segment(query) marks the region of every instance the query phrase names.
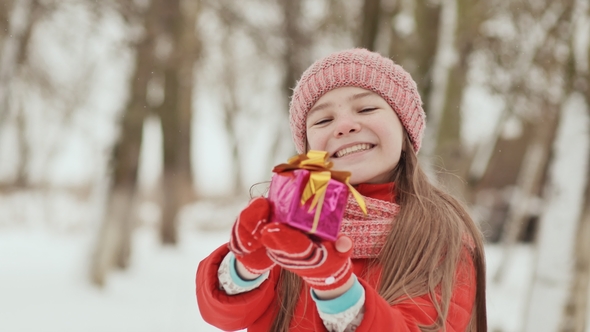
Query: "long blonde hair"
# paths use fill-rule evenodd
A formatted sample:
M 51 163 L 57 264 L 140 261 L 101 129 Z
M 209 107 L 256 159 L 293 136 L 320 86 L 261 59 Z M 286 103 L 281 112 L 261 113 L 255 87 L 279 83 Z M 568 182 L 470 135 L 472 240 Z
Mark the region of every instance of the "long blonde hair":
M 405 149 L 397 166 L 393 171 L 391 180 L 395 183 L 395 198 L 401 209 L 380 255 L 371 265 L 381 265 L 382 271 L 378 293 L 389 303 L 393 305 L 406 299 L 425 295 L 429 295 L 438 314 L 437 320 L 431 326 L 420 326 L 422 331 L 433 331 L 446 330 L 445 325 L 452 293 L 454 279 L 458 264 L 462 258 L 465 236 L 472 239 L 475 245 L 470 253 L 476 272 L 476 292 L 475 303 L 468 331 L 487 332 L 485 281 L 485 263 L 482 235 L 463 205 L 449 194 L 430 183 L 426 175 L 420 167 L 416 156 L 408 137 L 405 135 Z M 296 307 L 303 284 L 300 277 L 282 269 L 277 288 L 278 311 L 270 331 L 287 332 Z

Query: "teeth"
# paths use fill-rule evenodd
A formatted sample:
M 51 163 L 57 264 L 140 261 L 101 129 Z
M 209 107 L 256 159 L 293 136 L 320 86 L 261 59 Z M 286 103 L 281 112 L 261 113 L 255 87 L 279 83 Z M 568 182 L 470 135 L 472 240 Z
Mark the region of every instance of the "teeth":
M 339 158 L 355 152 L 363 151 L 372 148 L 372 145 L 367 143 L 361 143 L 363 144 L 358 144 L 341 150 L 336 152 L 335 156 Z

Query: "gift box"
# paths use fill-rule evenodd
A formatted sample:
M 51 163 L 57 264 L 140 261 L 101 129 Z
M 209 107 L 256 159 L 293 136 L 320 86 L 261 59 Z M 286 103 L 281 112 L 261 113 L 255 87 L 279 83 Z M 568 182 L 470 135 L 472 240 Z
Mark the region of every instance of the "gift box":
M 268 198 L 272 204 L 271 221 L 281 222 L 327 240 L 336 241 L 348 199 L 348 194 L 353 194 L 365 212 L 362 197 L 348 182 L 350 176 L 349 172 L 331 170 L 333 164 L 327 161 L 328 153 L 323 151 L 311 151 L 306 154 L 296 156 L 290 159 L 288 163 L 276 166 L 273 170 L 274 174 L 271 180 Z

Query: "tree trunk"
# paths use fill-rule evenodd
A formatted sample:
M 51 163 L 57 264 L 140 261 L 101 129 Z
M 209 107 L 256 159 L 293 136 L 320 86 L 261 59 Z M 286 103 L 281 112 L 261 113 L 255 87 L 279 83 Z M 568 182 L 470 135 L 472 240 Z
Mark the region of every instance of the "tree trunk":
M 224 127 L 229 139 L 233 177 L 233 186 L 232 190 L 233 194 L 237 194 L 243 191 L 243 184 L 241 159 L 240 155 L 239 138 L 236 131 L 236 119 L 239 112 L 239 105 L 237 93 L 237 86 L 236 78 L 238 75 L 236 68 L 236 62 L 234 46 L 234 32 L 236 29 L 235 22 L 228 17 L 222 16 L 225 29 L 220 31 L 221 37 L 220 47 L 223 54 L 221 74 L 223 88 L 222 100 L 224 115 Z
M 364 0 L 362 15 L 362 22 L 359 46 L 371 50 L 375 51 L 375 43 L 378 33 L 380 22 L 381 11 L 381 7 L 380 0 Z
M 465 180 L 466 179 L 470 159 L 461 139 L 462 115 L 462 102 L 465 88 L 467 84 L 467 75 L 469 68 L 468 60 L 472 53 L 478 34 L 480 24 L 484 22 L 485 4 L 468 0 L 457 0 L 456 7 L 456 25 L 454 42 L 451 46 L 457 57 L 456 61 L 452 63 L 448 73 L 448 77 L 444 99 L 437 138 L 435 144 L 435 154 L 442 160 L 445 171 L 438 176 L 439 180 L 452 194 L 465 200 L 470 201 Z M 431 128 L 435 133 L 437 128 Z
M 131 248 L 131 234 L 132 228 L 131 219 L 137 186 L 137 174 L 143 130 L 143 125 L 147 112 L 147 86 L 154 68 L 153 35 L 155 18 L 158 13 L 155 6 L 151 5 L 144 18 L 145 35 L 136 47 L 136 65 L 131 81 L 130 96 L 121 118 L 120 136 L 113 151 L 112 162 L 113 173 L 107 202 L 106 211 L 95 246 L 93 259 L 91 263 L 91 281 L 95 284 L 100 286 L 104 285 L 108 271 L 114 266 L 125 269 L 129 263 Z
M 10 23 L 11 15 L 13 10 L 14 2 L 13 0 L 0 0 L 0 124 L 4 123 L 10 110 L 8 101 L 9 87 L 8 87 L 10 79 L 13 74 L 16 55 L 17 45 L 15 45 L 16 33 L 10 30 Z
M 282 64 L 284 74 L 282 87 L 285 109 L 287 112 L 292 90 L 295 86 L 298 79 L 308 65 L 310 65 L 308 55 L 312 42 L 312 36 L 301 28 L 299 21 L 301 20 L 302 12 L 301 8 L 302 0 L 281 0 L 280 4 L 284 17 L 283 21 L 282 32 L 285 43 L 285 48 L 282 57 Z M 278 157 L 284 144 L 285 140 L 290 139 L 290 135 L 284 135 L 289 132 L 279 128 L 276 131 L 276 138 L 271 146 L 269 153 L 271 166 Z M 287 114 L 284 119 L 287 121 Z M 295 153 L 293 148 L 293 154 Z
M 586 187 L 584 209 L 581 215 L 577 231 L 576 232 L 575 249 L 574 276 L 568 297 L 568 301 L 565 309 L 562 327 L 562 332 L 587 332 L 589 307 L 588 303 L 590 295 L 590 159 L 586 164 L 589 171 L 586 175 Z M 590 146 L 590 141 L 586 144 Z
M 401 65 L 410 73 L 417 84 L 419 92 L 423 99 L 424 104 L 424 108 L 428 113 L 429 109 L 427 97 L 430 93 L 432 85 L 432 68 L 437 48 L 439 33 L 439 24 L 441 12 L 441 6 L 438 2 L 430 1 L 402 1 L 398 8 L 391 14 L 396 15 L 390 18 L 392 22 L 391 39 L 389 49 L 389 56 L 397 63 Z M 408 18 L 412 22 L 405 22 Z M 410 29 L 413 25 L 414 29 Z
M 2 52 L 4 45 L 5 39 L 8 34 L 10 24 L 10 14 L 12 14 L 13 4 L 14 6 L 14 0 L 0 0 L 0 52 Z
M 22 105 L 17 109 L 16 120 L 17 134 L 18 136 L 17 141 L 19 154 L 16 176 L 15 175 L 13 186 L 17 188 L 26 188 L 29 184 L 28 170 L 30 154 L 29 140 L 27 138 L 27 128 L 25 111 Z
M 134 200 L 135 188 L 126 186 L 119 186 L 110 188 L 109 196 L 107 200 L 107 208 L 99 230 L 98 238 L 93 253 L 90 269 L 90 278 L 92 283 L 101 287 L 106 284 L 106 279 L 109 272 L 114 266 L 123 267 L 127 266 L 130 250 L 129 241 L 125 239 L 130 232 L 130 223 L 128 222 L 131 217 L 131 207 L 135 204 Z
M 281 0 L 281 6 L 283 10 L 284 20 L 283 29 L 285 40 L 285 50 L 283 54 L 283 64 L 285 68 L 285 74 L 283 82 L 284 99 L 288 101 L 297 80 L 302 73 L 306 66 L 305 64 L 307 59 L 306 55 L 311 45 L 311 40 L 302 29 L 299 23 L 302 14 L 301 10 L 302 0 Z
M 590 326 L 587 321 L 590 317 L 590 308 L 588 304 L 590 297 L 590 154 L 586 162 L 586 181 L 583 208 L 576 233 L 573 277 L 572 284 L 569 291 L 567 304 L 564 311 L 562 322 L 562 332 L 585 332 L 590 331 Z M 586 133 L 590 133 L 590 37 L 587 33 L 587 25 L 590 20 L 590 6 L 586 3 L 577 1 L 574 8 L 574 29 L 571 43 L 573 50 L 571 58 L 574 70 L 571 87 L 585 98 L 582 102 L 587 113 Z M 585 43 L 579 43 L 580 38 L 584 38 Z M 576 49 L 577 45 L 586 49 Z M 590 146 L 590 142 L 586 142 L 587 146 Z M 573 43 L 576 39 L 578 43 Z
M 432 163 L 428 161 L 434 156 L 436 151 L 443 114 L 447 102 L 446 98 L 449 91 L 453 92 L 453 88 L 449 82 L 450 71 L 457 64 L 457 51 L 455 46 L 455 42 L 457 38 L 458 12 L 458 7 L 457 0 L 446 0 L 441 3 L 442 9 L 441 9 L 436 50 L 431 69 L 431 84 L 429 93 L 422 96 L 427 106 L 429 122 L 428 123 L 429 129 L 425 133 L 423 141 L 423 151 L 420 158 L 429 162 L 425 162 L 425 171 L 433 177 L 434 173 L 430 166 Z M 458 115 L 458 112 L 451 112 Z
M 588 131 L 588 112 L 579 106 L 580 95 L 572 94 L 561 107 L 559 127 L 553 149 L 549 175 L 549 183 L 545 190 L 546 205 L 541 217 L 537 243 L 538 251 L 527 315 L 525 319 L 525 331 L 557 331 L 561 329 L 562 314 L 567 302 L 567 296 L 572 280 L 572 272 L 574 268 L 571 258 L 574 253 L 574 245 L 583 208 L 586 179 L 589 165 L 585 164 L 590 159 L 590 137 Z M 572 150 L 572 144 L 575 140 L 576 148 Z
M 506 100 L 504 109 L 496 125 L 492 139 L 477 146 L 468 176 L 471 183 L 476 184 L 488 173 L 488 167 L 495 154 L 500 152 L 496 149 L 507 121 L 514 113 L 513 107 L 524 94 L 529 99 L 543 99 L 548 96 L 532 95 L 531 91 L 527 90 L 529 74 L 537 64 L 535 58 L 543 52 L 547 53 L 546 49 L 551 48 L 549 44 L 550 34 L 556 30 L 558 25 L 565 20 L 561 17 L 567 14 L 567 1 L 548 3 L 546 9 L 534 21 L 543 23 L 533 27 L 525 26 L 523 30 L 517 32 L 521 35 L 510 42 L 496 41 L 500 46 L 496 49 L 493 42 L 489 47 L 491 52 L 495 53 L 506 52 L 505 50 L 518 49 L 518 52 L 499 57 L 498 70 L 510 72 L 509 85 L 504 83 L 500 86 L 492 84 L 491 88 L 504 95 Z M 514 25 L 519 26 L 517 21 L 519 17 L 524 16 L 529 19 L 534 13 L 526 12 L 526 7 L 513 2 L 508 2 L 508 10 L 514 18 Z M 559 64 L 554 58 L 545 62 L 545 64 Z
M 21 29 L 11 30 L 9 22 L 13 7 L 15 5 L 13 1 L 4 0 L 0 2 L 0 35 L 0 125 L 5 121 L 12 107 L 10 100 L 10 83 L 17 74 L 19 69 L 26 63 L 28 55 L 29 42 L 36 25 L 43 13 L 43 9 L 38 0 L 32 0 L 27 3 L 15 4 L 18 6 L 26 6 L 19 11 L 24 12 L 25 25 L 21 25 Z M 30 149 L 28 140 L 26 138 L 26 121 L 24 111 L 21 107 L 16 110 L 16 123 L 18 132 L 19 162 L 12 186 L 17 187 L 24 187 L 28 185 L 28 162 Z
M 195 81 L 195 64 L 198 60 L 201 54 L 201 47 L 200 40 L 197 33 L 197 22 L 200 10 L 201 2 L 193 0 L 183 0 L 181 3 L 181 12 L 183 20 L 182 30 L 179 38 L 180 59 L 178 63 L 178 72 L 180 89 L 178 96 L 179 131 L 178 166 L 178 171 L 182 184 L 178 187 L 181 191 L 180 202 L 183 205 L 192 201 L 196 198 L 194 182 L 191 166 L 191 144 L 192 130 L 193 100 Z
M 155 3 L 160 9 L 160 22 L 161 34 L 159 38 L 172 43 L 170 54 L 163 60 L 161 65 L 164 75 L 164 99 L 162 103 L 157 109 L 162 125 L 164 154 L 163 181 L 164 199 L 160 235 L 163 244 L 176 244 L 178 240 L 178 226 L 177 213 L 182 205 L 194 198 L 192 175 L 190 164 L 190 135 L 192 107 L 193 78 L 194 74 L 193 67 L 198 55 L 198 45 L 195 30 L 197 14 L 197 3 L 188 1 L 176 0 L 171 1 L 159 0 Z
M 503 226 L 501 239 L 502 245 L 502 258 L 500 264 L 493 277 L 494 282 L 500 283 L 511 258 L 513 246 L 517 241 L 523 229 L 526 225 L 526 220 L 530 212 L 531 201 L 540 192 L 540 187 L 543 183 L 547 165 L 550 158 L 551 146 L 554 140 L 557 129 L 558 120 L 558 113 L 548 109 L 543 118 L 533 124 L 534 129 L 532 138 L 527 147 L 518 175 L 515 186 L 515 191 L 512 198 L 508 201 L 508 216 Z

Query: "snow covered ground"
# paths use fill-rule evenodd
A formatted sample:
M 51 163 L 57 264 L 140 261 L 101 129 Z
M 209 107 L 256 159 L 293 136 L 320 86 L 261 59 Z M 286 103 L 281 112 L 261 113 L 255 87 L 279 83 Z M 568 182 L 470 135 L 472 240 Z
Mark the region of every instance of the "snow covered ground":
M 137 231 L 134 237 L 134 250 L 131 267 L 128 271 L 111 274 L 105 289 L 97 289 L 89 284 L 86 277 L 91 241 L 90 237 L 80 234 L 57 234 L 50 232 L 33 232 L 20 229 L 2 230 L 0 234 L 0 332 L 60 332 L 77 331 L 92 332 L 205 331 L 219 331 L 205 324 L 199 315 L 195 299 L 195 285 L 194 278 L 197 264 L 206 254 L 225 240 L 226 233 L 192 233 L 183 235 L 181 244 L 176 248 L 161 248 L 155 232 L 145 228 Z
M 59 232 L 47 230 L 33 230 L 29 227 L 3 227 L 0 231 L 0 331 L 7 332 L 122 332 L 197 331 L 201 332 L 220 331 L 202 321 L 196 304 L 194 276 L 199 261 L 227 239 L 228 230 L 209 232 L 190 230 L 183 231 L 180 244 L 175 248 L 160 247 L 155 230 L 147 226 L 137 230 L 134 236 L 132 265 L 128 271 L 111 273 L 105 289 L 97 289 L 88 283 L 86 276 L 90 250 L 93 238 L 83 231 Z M 503 286 L 489 284 L 489 317 L 491 330 L 502 331 L 519 331 L 520 327 L 532 263 L 532 250 L 528 247 L 517 247 Z M 498 248 L 491 246 L 487 248 L 489 274 L 498 265 Z

